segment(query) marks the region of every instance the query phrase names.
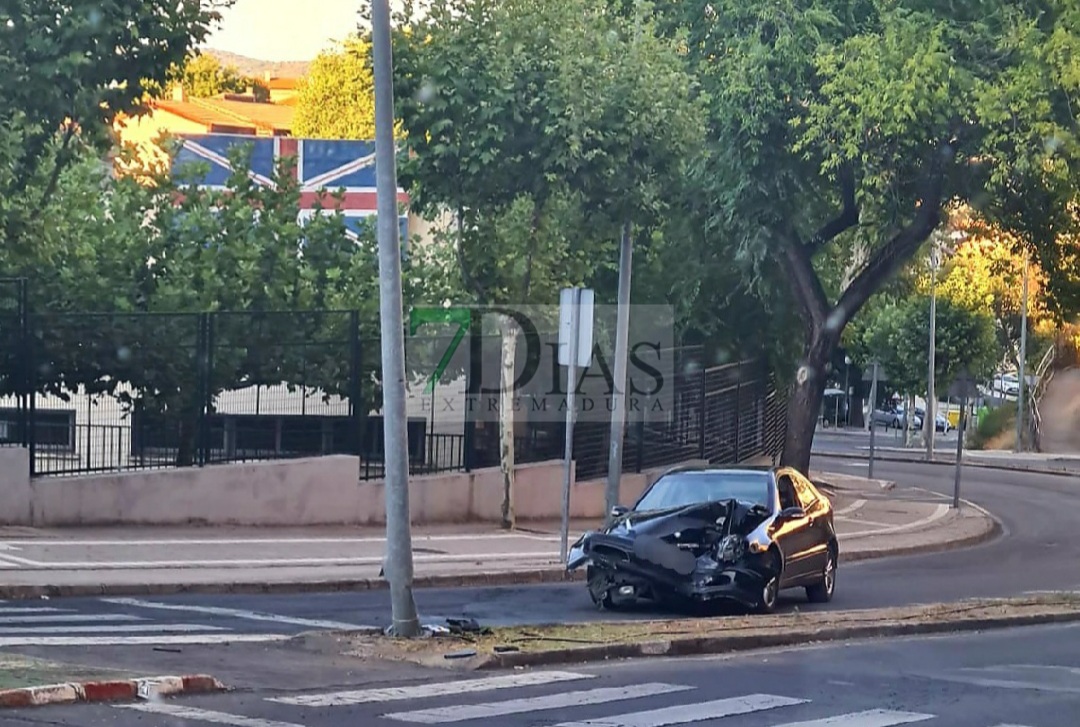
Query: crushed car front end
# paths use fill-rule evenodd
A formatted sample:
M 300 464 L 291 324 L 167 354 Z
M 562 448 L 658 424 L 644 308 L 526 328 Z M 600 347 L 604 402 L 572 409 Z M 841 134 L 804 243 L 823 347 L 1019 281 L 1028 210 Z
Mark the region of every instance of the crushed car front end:
M 780 564 L 762 526 L 769 514 L 763 509 L 730 500 L 699 505 L 664 513 L 629 513 L 604 530 L 587 533 L 571 547 L 567 563 L 568 571 L 587 566 L 589 592 L 595 604 L 607 606 L 643 599 L 666 603 L 705 603 L 715 601 L 733 601 L 750 608 L 758 605 L 763 588 L 778 572 Z

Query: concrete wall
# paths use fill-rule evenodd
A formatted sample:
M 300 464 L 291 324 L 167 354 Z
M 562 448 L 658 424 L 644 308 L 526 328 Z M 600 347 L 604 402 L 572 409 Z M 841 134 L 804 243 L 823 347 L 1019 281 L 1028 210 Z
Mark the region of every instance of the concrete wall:
M 0 447 L 0 525 L 31 525 L 31 504 L 32 498 L 29 471 L 29 450 L 21 447 Z
M 12 522 L 42 526 L 169 525 L 199 524 L 212 525 L 379 525 L 386 522 L 382 480 L 358 481 L 358 459 L 346 455 L 286 461 L 217 465 L 208 467 L 33 479 L 26 478 L 25 450 L 0 451 L 0 455 L 12 455 L 11 461 L 2 460 L 3 509 Z M 497 522 L 501 518 L 502 486 L 498 467 L 472 472 L 410 477 L 410 503 L 414 524 Z M 520 466 L 516 472 L 515 511 L 519 520 L 551 520 L 561 516 L 562 462 L 554 461 Z M 601 518 L 604 514 L 604 479 L 572 483 L 571 513 L 574 518 Z M 628 473 L 622 479 L 620 503 L 630 506 L 663 469 L 643 473 Z M 12 482 L 3 479 L 11 473 Z

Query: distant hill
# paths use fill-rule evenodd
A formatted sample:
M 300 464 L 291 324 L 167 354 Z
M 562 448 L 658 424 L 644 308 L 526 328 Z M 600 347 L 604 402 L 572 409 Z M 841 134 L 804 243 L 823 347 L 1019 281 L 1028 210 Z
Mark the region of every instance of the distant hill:
M 291 61 L 279 62 L 260 60 L 225 51 L 209 48 L 204 48 L 201 53 L 214 57 L 224 65 L 236 67 L 240 72 L 247 76 L 261 78 L 268 72 L 273 76 L 289 78 L 304 76 L 307 72 L 311 61 Z

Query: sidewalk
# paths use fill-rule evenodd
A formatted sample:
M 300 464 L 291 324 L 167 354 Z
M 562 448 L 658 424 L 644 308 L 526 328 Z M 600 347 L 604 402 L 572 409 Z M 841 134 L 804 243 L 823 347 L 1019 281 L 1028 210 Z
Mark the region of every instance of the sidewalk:
M 83 529 L 0 528 L 0 599 L 42 595 L 159 594 L 189 591 L 212 592 L 247 592 L 383 588 L 380 573 L 385 542 L 383 528 L 140 528 Z M 877 482 L 841 474 L 814 474 L 834 503 L 842 560 L 848 561 L 904 553 L 943 550 L 988 538 L 996 532 L 996 523 L 984 513 L 970 506 L 954 512 L 940 495 L 912 488 L 886 488 Z M 417 586 L 489 585 L 564 580 L 560 559 L 559 522 L 521 523 L 515 532 L 504 532 L 496 524 L 413 528 L 414 572 Z M 571 521 L 569 544 L 598 523 Z

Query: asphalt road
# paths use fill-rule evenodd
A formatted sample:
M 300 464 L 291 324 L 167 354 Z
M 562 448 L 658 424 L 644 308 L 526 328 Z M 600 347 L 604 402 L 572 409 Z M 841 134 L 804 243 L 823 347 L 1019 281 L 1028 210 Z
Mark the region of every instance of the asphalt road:
M 836 596 L 830 605 L 809 605 L 800 589 L 785 595 L 781 608 L 806 610 L 868 608 L 955 600 L 973 597 L 1002 597 L 1047 590 L 1080 590 L 1080 478 L 969 468 L 964 473 L 962 495 L 999 516 L 1007 532 L 1002 538 L 981 546 L 945 553 L 840 564 Z M 266 642 L 305 631 L 332 628 L 382 627 L 387 625 L 390 611 L 388 591 L 346 593 L 306 593 L 282 595 L 186 595 L 132 599 L 59 599 L 46 603 L 0 603 L 0 646 L 60 646 L 156 643 L 219 643 L 240 637 Z M 417 590 L 414 595 L 424 622 L 443 624 L 447 618 L 473 618 L 485 625 L 585 621 L 598 619 L 655 617 L 663 613 L 644 609 L 629 613 L 599 612 L 591 605 L 582 583 L 572 584 Z M 878 462 L 874 475 L 948 494 L 953 490 L 953 467 L 915 462 Z M 856 473 L 866 472 L 864 462 L 815 456 L 814 469 Z M 30 613 L 18 612 L 19 608 L 54 609 Z
M 193 727 L 209 723 L 242 727 L 338 727 L 342 725 L 392 726 L 453 724 L 478 727 L 485 718 L 502 727 L 673 727 L 692 723 L 737 727 L 891 727 L 908 723 L 930 727 L 1062 727 L 1076 724 L 1080 709 L 1080 626 L 1054 626 L 958 636 L 847 643 L 727 657 L 653 660 L 496 674 L 476 673 L 419 677 L 403 682 L 346 690 L 243 692 L 137 704 L 39 708 L 4 713 L 0 718 L 3 727 L 28 727 L 45 724 L 78 727 Z

